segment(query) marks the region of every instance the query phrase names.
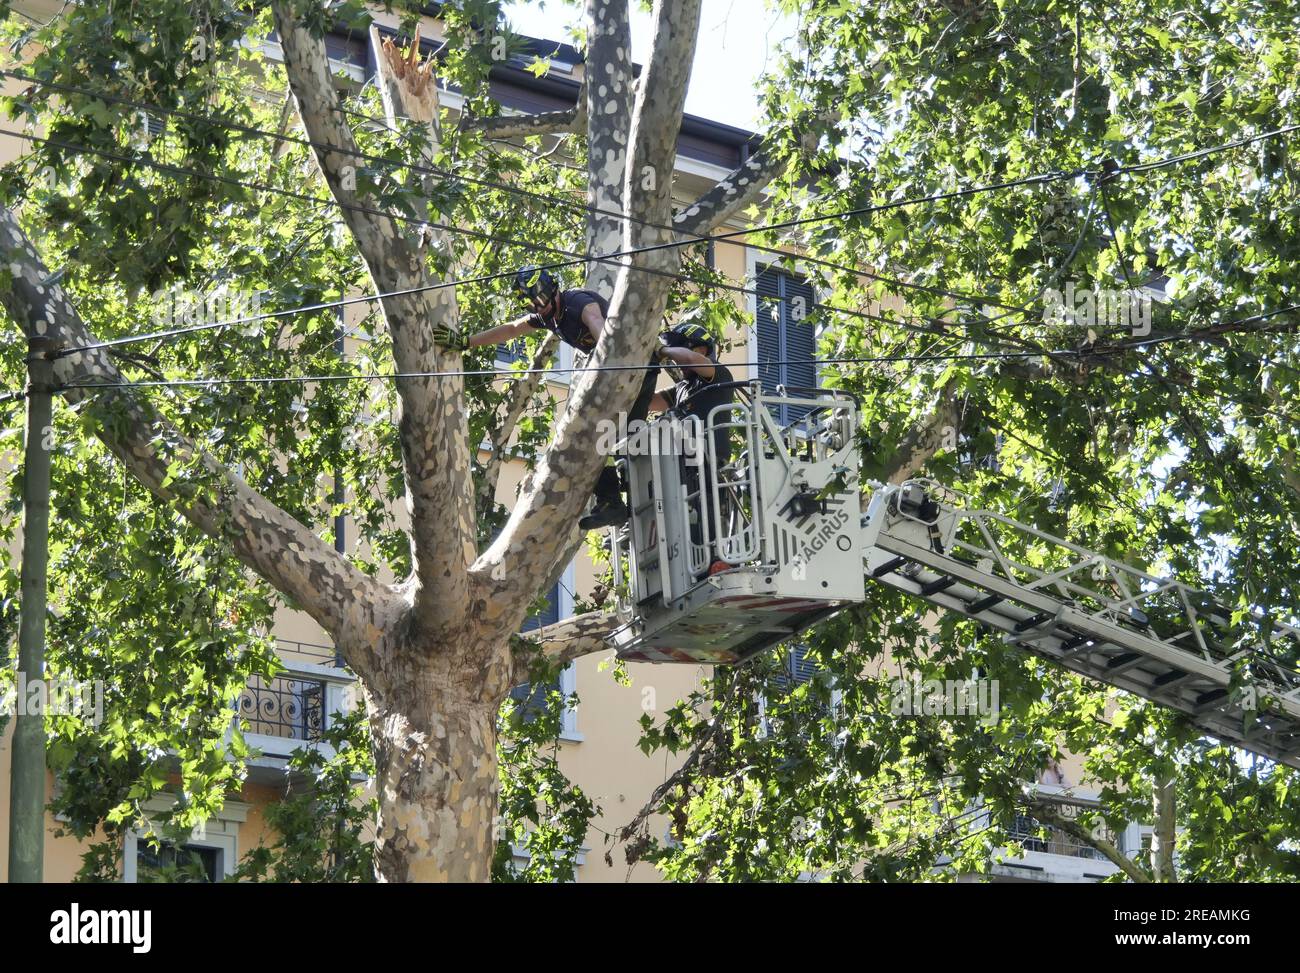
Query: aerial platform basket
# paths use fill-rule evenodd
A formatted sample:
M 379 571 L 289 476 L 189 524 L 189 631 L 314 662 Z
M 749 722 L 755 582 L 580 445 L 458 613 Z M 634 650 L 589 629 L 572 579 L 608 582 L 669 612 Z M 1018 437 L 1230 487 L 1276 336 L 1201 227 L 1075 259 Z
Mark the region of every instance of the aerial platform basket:
M 862 514 L 856 445 L 857 403 L 834 390 L 782 390 L 765 396 L 756 383 L 735 383 L 743 392 L 739 402 L 714 409 L 705 420 L 670 415 L 655 422 L 627 460 L 633 517 L 614 535 L 613 558 L 622 624 L 609 637 L 621 657 L 640 661 L 725 664 L 742 662 L 864 598 L 867 585 L 893 587 L 945 612 L 965 616 L 1012 645 L 1067 669 L 1181 712 L 1203 733 L 1300 769 L 1300 626 L 1290 611 L 1281 622 L 1256 611 L 1239 620 L 1209 594 L 979 507 L 972 498 L 927 479 L 874 485 L 866 514 Z M 730 455 L 720 455 L 715 438 L 725 434 L 732 443 Z M 798 416 L 782 425 L 779 413 Z
M 645 436 L 628 442 L 629 523 L 614 534 L 613 559 L 617 586 L 625 594 L 618 608 L 624 623 L 610 637 L 620 657 L 639 661 L 721 664 L 742 662 L 864 597 L 861 506 L 857 446 L 858 407 L 852 396 L 833 390 L 778 389 L 776 395 L 763 394 L 758 382 L 739 382 L 737 402 L 716 407 L 706 418 L 669 414 L 650 423 Z M 720 437 L 730 442 L 730 456 L 718 454 Z

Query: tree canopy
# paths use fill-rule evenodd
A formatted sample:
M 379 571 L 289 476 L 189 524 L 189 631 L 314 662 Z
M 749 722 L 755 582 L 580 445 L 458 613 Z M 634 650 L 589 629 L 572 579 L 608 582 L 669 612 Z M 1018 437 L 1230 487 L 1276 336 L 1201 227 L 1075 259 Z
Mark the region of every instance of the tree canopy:
M 1298 122 L 1294 12 L 1282 2 L 897 4 L 781 0 L 799 27 L 764 81 L 765 147 L 782 168 L 744 218 L 762 224 L 818 219 L 747 239 L 798 251 L 821 304 L 861 310 L 868 317 L 811 309 L 821 358 L 908 358 L 889 364 L 824 364 L 821 379 L 862 398 L 864 472 L 885 481 L 921 471 L 1019 519 L 1124 561 L 1207 587 L 1248 627 L 1251 610 L 1292 618 L 1300 579 L 1295 276 L 1300 206 L 1285 127 Z M 672 879 L 920 879 L 988 868 L 1020 814 L 1049 815 L 1022 786 L 1063 751 L 1081 755 L 1102 796 L 1083 842 L 1152 816 L 1157 793 L 1173 782 L 1181 878 L 1295 880 L 1300 862 L 1285 840 L 1300 824 L 1292 771 L 1200 738 L 1178 715 L 1063 672 L 951 618 L 927 619 L 901 595 L 879 590 L 805 639 L 818 675 L 796 685 L 783 675 L 790 648 L 745 669 L 715 671 L 694 696 L 643 720 L 642 746 L 686 755 L 684 767 L 646 805 L 673 821 L 671 843 L 635 819 L 607 851 L 654 862 Z M 100 340 L 212 319 L 213 294 L 225 319 L 336 302 L 375 284 L 287 101 L 282 68 L 257 52 L 273 26 L 261 4 L 208 0 L 123 6 L 91 0 L 38 25 L 10 10 L 3 25 L 21 92 L 4 100 L 9 123 L 41 136 L 0 178 L 1 194 Z M 56 412 L 49 651 L 53 669 L 114 685 L 101 726 L 53 723 L 52 762 L 65 784 L 60 801 L 78 833 L 131 823 L 179 755 L 183 824 L 209 815 L 243 775 L 244 744 L 224 739 L 229 704 L 250 676 L 276 670 L 270 619 L 281 598 L 222 545 L 137 484 L 90 431 L 94 394 Z M 410 573 L 412 546 L 394 511 L 406 488 L 395 383 L 363 378 L 393 371 L 394 348 L 371 303 L 273 317 L 120 347 L 115 362 L 173 427 L 327 541 L 341 512 L 368 542 L 349 558 L 367 576 Z M 566 132 L 559 154 L 495 141 L 488 126 L 445 125 L 435 147 L 417 123 L 387 127 L 377 87 L 353 84 L 343 100 L 359 141 L 353 183 L 374 207 L 460 229 L 421 254 L 440 279 L 471 278 L 455 288 L 461 327 L 477 331 L 510 315 L 505 276 L 522 263 L 561 261 L 592 250 L 583 194 L 589 145 Z M 547 720 L 503 714 L 501 878 L 512 840 L 533 843 L 527 878 L 567 877 L 595 805 L 563 779 L 548 743 L 558 732 L 554 698 Z M 501 50 L 520 51 L 493 0 L 441 4 L 448 36 L 436 68 L 475 119 L 499 114 L 486 83 Z M 532 467 L 547 447 L 558 412 L 544 382 L 516 415 L 509 386 L 484 375 L 465 378 L 469 442 L 506 442 Z M 974 671 L 1000 683 L 1001 718 L 994 723 L 890 713 L 894 678 L 968 679 Z M 1150 328 L 1045 313 L 1064 288 L 1096 294 L 1152 289 Z M 736 299 L 695 242 L 683 247 L 668 307 L 700 303 L 737 322 Z M 368 26 L 364 5 L 299 3 L 307 27 Z M 505 509 L 481 505 L 474 540 L 485 549 L 508 521 Z M 24 342 L 0 347 L 3 384 L 22 387 Z M 203 486 L 206 471 L 197 463 L 166 469 L 167 484 Z M 6 628 L 17 618 L 17 573 L 0 574 Z M 21 411 L 11 402 L 3 448 L 21 448 Z M 475 493 L 490 498 L 496 468 L 474 461 Z M 492 369 L 493 348 L 464 356 L 465 370 Z M 21 512 L 11 499 L 0 526 L 11 538 Z M 340 381 L 243 382 L 279 376 L 330 376 Z M 519 368 L 551 352 L 531 337 Z M 336 350 L 343 330 L 363 339 L 346 358 Z M 411 27 L 421 4 L 397 5 Z

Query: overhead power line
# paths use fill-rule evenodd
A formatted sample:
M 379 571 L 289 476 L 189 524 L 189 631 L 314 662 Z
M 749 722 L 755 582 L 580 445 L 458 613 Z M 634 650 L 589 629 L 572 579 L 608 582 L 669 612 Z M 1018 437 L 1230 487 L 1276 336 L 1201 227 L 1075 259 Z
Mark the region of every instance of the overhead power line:
M 16 71 L 0 69 L 0 77 L 9 77 L 60 92 L 79 94 L 111 104 L 117 104 L 160 116 L 181 118 L 202 122 L 259 138 L 265 138 L 344 155 L 422 174 L 439 176 L 447 180 L 492 188 L 551 205 L 556 205 L 577 211 L 615 218 L 689 237 L 694 242 L 711 242 L 717 238 L 712 234 L 692 234 L 673 226 L 639 218 L 618 209 L 603 208 L 497 181 L 425 164 L 265 129 L 192 111 L 170 108 L 110 94 L 96 89 L 44 80 Z M 989 295 L 964 293 L 889 277 L 875 272 L 777 247 L 748 242 L 744 245 L 759 251 L 866 277 L 890 285 L 966 301 L 972 301 L 1024 313 L 1032 313 L 1029 308 L 1009 304 Z M 363 117 L 377 123 L 381 120 L 363 114 Z
M 188 175 L 269 193 L 283 195 L 317 205 L 336 205 L 344 209 L 440 229 L 496 243 L 542 250 L 568 256 L 572 259 L 542 265 L 544 269 L 559 269 L 589 262 L 606 262 L 635 271 L 711 288 L 765 298 L 757 289 L 692 275 L 624 263 L 620 258 L 687 245 L 695 241 L 674 241 L 600 254 L 581 253 L 531 241 L 523 241 L 450 224 L 445 224 L 295 191 L 126 155 L 108 150 L 1 128 L 0 135 L 9 135 L 33 142 L 54 145 L 76 153 L 89 153 L 178 175 Z M 512 277 L 514 270 L 345 299 L 177 329 L 127 336 L 63 350 L 59 357 L 77 352 L 169 337 L 324 309 Z M 928 333 L 935 328 L 842 306 L 820 303 L 808 311 L 841 314 Z M 952 322 L 947 327 L 968 326 L 973 322 Z M 737 235 L 755 231 L 747 229 L 726 235 Z
M 681 366 L 659 362 L 633 365 L 599 365 L 513 369 L 501 368 L 332 375 L 223 377 L 167 380 L 149 380 L 108 383 L 71 383 L 60 387 L 60 390 L 114 388 L 158 388 L 218 385 L 250 385 L 296 383 L 310 384 L 345 381 L 361 381 L 490 376 L 498 378 L 515 378 L 535 374 L 560 374 L 586 372 L 665 370 Z M 1079 351 L 1049 351 L 1040 352 L 991 352 L 790 359 L 751 362 L 718 362 L 725 367 L 759 369 L 792 365 L 911 363 L 933 361 L 976 360 L 1079 356 Z
M 88 153 L 173 174 L 191 176 L 268 193 L 286 196 L 317 205 L 336 205 L 343 209 L 439 229 L 491 242 L 561 254 L 572 258 L 543 265 L 541 269 L 560 269 L 590 262 L 611 263 L 629 270 L 693 284 L 761 297 L 765 296 L 755 289 L 687 274 L 625 263 L 620 258 L 689 245 L 695 241 L 673 241 L 601 254 L 581 253 L 545 244 L 505 237 L 469 228 L 411 217 L 374 208 L 219 175 L 51 138 L 0 128 L 0 136 L 9 135 L 33 142 L 54 145 L 76 153 Z M 512 270 L 347 299 L 184 328 L 122 337 L 62 351 L 60 357 L 80 351 L 158 339 L 346 305 L 513 277 L 516 272 Z M 819 303 L 814 310 L 852 316 L 927 333 L 934 328 L 855 309 Z M 736 235 L 754 230 L 734 231 Z M 961 326 L 960 321 L 946 326 Z
M 390 212 L 218 175 L 24 133 L 0 129 L 0 133 L 33 141 L 57 145 L 74 152 L 86 152 L 181 175 L 189 175 L 299 199 L 318 205 L 334 205 L 396 220 L 412 222 L 499 243 L 532 247 L 570 256 L 570 260 L 546 265 L 547 269 L 557 269 L 591 261 L 606 262 L 707 287 L 714 287 L 761 297 L 757 290 L 653 268 L 637 267 L 622 263 L 618 258 L 687 245 L 697 240 L 667 242 L 603 254 L 582 254 L 534 243 L 511 240 L 463 227 L 433 222 Z M 885 210 L 1086 175 L 1113 178 L 1128 171 L 1143 171 L 1188 160 L 1293 131 L 1300 126 L 1288 126 L 1268 132 L 1175 157 L 1131 167 L 1106 166 L 1101 170 L 1076 169 L 1070 171 L 1045 173 L 1008 181 L 850 209 L 835 213 L 794 219 L 712 235 L 711 240 L 730 239 L 756 232 L 862 215 Z M 315 310 L 509 277 L 507 272 L 442 282 L 383 294 L 367 295 L 326 303 L 168 331 L 125 337 L 67 350 L 63 354 L 159 338 Z M 821 304 L 814 310 L 848 315 L 930 333 L 936 330 L 854 309 Z M 955 325 L 975 326 L 984 322 L 959 322 Z
M 762 369 L 780 366 L 909 363 L 948 361 L 985 361 L 1041 358 L 1056 359 L 1072 358 L 1082 360 L 1116 355 L 1153 344 L 1197 341 L 1212 336 L 1238 332 L 1224 331 L 1300 310 L 1298 303 L 1218 325 L 1203 331 L 1165 335 L 1139 342 L 1127 342 L 1099 348 L 1051 349 L 1017 352 L 976 352 L 788 359 L 717 363 L 730 368 Z M 226 377 L 189 379 L 132 381 L 113 383 L 75 383 L 61 387 L 65 389 L 178 387 L 232 384 L 247 385 L 290 383 L 297 382 L 306 384 L 345 381 L 360 381 L 488 376 L 510 379 L 536 374 L 563 374 L 584 372 L 665 370 L 680 366 L 657 362 L 643 364 L 521 368 L 496 368 L 338 375 Z M 1281 363 L 1269 361 L 1275 366 L 1289 368 Z

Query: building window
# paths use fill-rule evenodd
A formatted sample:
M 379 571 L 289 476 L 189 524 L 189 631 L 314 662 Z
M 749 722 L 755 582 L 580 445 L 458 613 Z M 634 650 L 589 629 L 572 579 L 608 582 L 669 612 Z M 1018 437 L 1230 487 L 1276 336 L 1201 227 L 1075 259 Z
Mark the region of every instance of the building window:
M 515 687 L 510 691 L 510 696 L 523 710 L 523 719 L 529 719 L 529 711 L 538 709 L 545 705 L 548 694 L 558 691 L 562 698 L 568 699 L 576 690 L 576 672 L 574 663 L 570 663 L 558 675 L 556 679 L 543 685 L 525 683 Z M 550 625 L 573 614 L 574 565 L 570 564 L 563 577 L 548 593 L 547 604 L 543 610 L 525 620 L 521 630 L 527 632 Z M 566 705 L 561 715 L 561 739 L 577 742 L 583 739 L 577 728 L 577 713 L 572 706 Z
M 786 692 L 791 691 L 814 677 L 818 670 L 815 659 L 809 655 L 806 645 L 793 645 L 785 653 L 782 673 L 775 678 L 776 685 Z
M 530 356 L 527 342 L 522 338 L 518 338 L 511 342 L 499 344 L 497 347 L 496 362 L 507 366 L 521 360 L 528 361 Z
M 817 366 L 813 360 L 816 354 L 816 329 L 811 316 L 814 305 L 814 293 L 810 284 L 800 276 L 771 266 L 763 266 L 756 275 L 755 323 L 758 373 L 764 392 L 774 394 L 778 385 L 803 389 L 816 388 L 818 384 Z M 780 406 L 775 415 L 781 424 L 788 424 L 807 412 L 807 406 Z
M 819 677 L 830 688 L 829 710 L 813 698 L 812 702 L 816 712 L 825 715 L 833 715 L 839 712 L 842 693 L 836 686 L 830 673 L 821 667 L 806 645 L 795 644 L 782 651 L 780 660 L 781 670 L 772 677 L 771 686 L 775 693 L 774 699 L 778 701 L 788 696 L 802 685 Z M 755 699 L 759 720 L 760 736 L 766 737 L 771 731 L 769 698 L 764 694 L 758 694 Z
M 219 882 L 231 875 L 238 864 L 239 852 L 239 829 L 246 819 L 249 805 L 236 801 L 228 801 L 213 817 L 195 827 L 187 838 L 179 845 L 165 841 L 155 846 L 143 832 L 133 828 L 126 833 L 123 851 L 123 881 L 127 883 L 168 881 Z M 148 820 L 174 806 L 175 795 L 159 794 L 146 801 L 143 809 Z
M 147 841 L 139 840 L 136 846 L 136 882 L 141 883 L 172 882 L 217 883 L 224 877 L 222 849 L 211 846 L 202 846 L 186 843 L 178 848 L 170 842 L 163 842 L 156 848 Z

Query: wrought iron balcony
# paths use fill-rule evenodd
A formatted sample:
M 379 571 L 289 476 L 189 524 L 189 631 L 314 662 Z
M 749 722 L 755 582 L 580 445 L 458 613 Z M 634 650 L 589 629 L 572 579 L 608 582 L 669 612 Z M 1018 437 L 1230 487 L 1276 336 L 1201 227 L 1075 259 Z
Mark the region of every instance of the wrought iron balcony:
M 305 660 L 286 650 L 280 655 L 284 670 L 270 680 L 254 675 L 239 695 L 235 705 L 235 717 L 244 724 L 244 741 L 258 753 L 248 761 L 249 779 L 258 782 L 280 782 L 286 761 L 294 750 L 305 745 L 317 747 L 332 757 L 332 747 L 321 741 L 335 714 L 348 712 L 353 704 L 349 692 L 356 679 L 348 669 L 334 665 L 333 650 L 325 646 L 310 647 L 329 653 L 328 664 Z
M 1105 855 L 1089 844 L 1083 842 L 1067 832 L 1051 825 L 1044 824 L 1029 816 L 1017 815 L 1009 834 L 1027 852 L 1036 852 L 1102 861 L 1108 861 Z M 1058 810 L 1064 816 L 1072 818 L 1078 815 L 1079 805 L 1062 801 Z M 1117 843 L 1115 834 L 1107 830 L 1100 836 L 1113 843 Z
M 325 725 L 325 703 L 328 685 L 324 680 L 285 673 L 268 680 L 254 675 L 238 698 L 237 713 L 247 722 L 247 732 L 300 741 L 319 741 Z
M 1027 814 L 1016 815 L 1008 831 L 1010 840 L 1005 850 L 1006 858 L 995 863 L 993 874 L 1003 880 L 1065 882 L 1086 882 L 1103 880 L 1119 870 L 1119 866 L 1085 839 L 1070 833 L 1061 827 L 1038 820 Z M 1026 793 L 1032 792 L 1039 801 L 1050 802 L 1052 813 L 1044 815 L 1076 822 L 1098 807 L 1095 794 L 1062 786 L 1038 783 L 1026 785 Z M 1089 821 L 1089 833 L 1112 844 L 1122 854 L 1132 855 L 1135 843 L 1132 836 L 1135 826 L 1131 824 L 1118 834 L 1099 822 Z

